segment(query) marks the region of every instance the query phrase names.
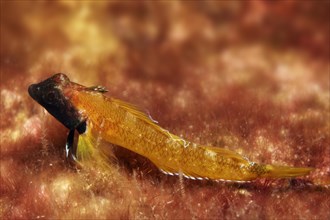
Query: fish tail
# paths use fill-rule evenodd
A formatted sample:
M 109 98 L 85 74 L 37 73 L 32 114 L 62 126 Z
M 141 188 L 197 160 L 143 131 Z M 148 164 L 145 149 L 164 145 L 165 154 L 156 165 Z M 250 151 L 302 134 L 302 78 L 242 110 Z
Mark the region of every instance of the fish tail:
M 309 174 L 313 169 L 314 168 L 302 167 L 294 167 L 284 166 L 270 165 L 266 165 L 266 172 L 263 176 L 262 174 L 263 177 L 276 178 L 286 178 L 302 176 Z

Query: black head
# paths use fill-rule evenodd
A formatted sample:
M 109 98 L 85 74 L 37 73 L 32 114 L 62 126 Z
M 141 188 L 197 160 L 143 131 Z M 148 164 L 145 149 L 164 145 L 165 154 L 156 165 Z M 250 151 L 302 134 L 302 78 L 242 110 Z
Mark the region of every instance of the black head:
M 41 105 L 52 115 L 68 128 L 73 129 L 77 128 L 83 121 L 83 120 L 78 110 L 74 107 L 70 101 L 69 97 L 65 97 L 64 90 L 70 87 L 72 83 L 71 83 L 69 79 L 64 73 L 59 73 L 37 84 L 33 84 L 29 86 L 28 91 L 30 96 Z

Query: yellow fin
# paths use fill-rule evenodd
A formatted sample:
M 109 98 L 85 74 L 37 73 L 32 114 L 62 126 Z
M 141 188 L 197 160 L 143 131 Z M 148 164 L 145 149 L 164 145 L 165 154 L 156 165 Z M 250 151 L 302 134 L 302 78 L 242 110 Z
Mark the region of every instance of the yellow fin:
M 209 179 L 206 177 L 204 177 L 192 172 L 189 172 L 183 168 L 184 169 L 177 170 L 165 165 L 161 165 L 158 163 L 153 162 L 158 168 L 160 171 L 168 175 L 174 175 L 179 176 L 181 175 L 187 178 L 192 179 L 200 179 L 198 180 L 205 179 Z
M 91 159 L 93 154 L 95 154 L 95 150 L 93 144 L 93 142 L 91 138 L 89 138 L 88 134 L 80 134 L 78 138 L 77 150 L 76 151 L 76 156 L 78 160 L 78 161 L 82 161 Z
M 167 130 L 162 128 L 157 124 L 155 120 L 151 119 L 151 117 L 145 113 L 138 107 L 129 103 L 117 99 L 111 98 L 111 101 L 115 103 L 122 108 L 136 117 L 150 125 L 157 130 L 163 134 L 169 137 L 177 139 L 182 139 L 172 134 L 168 131 Z
M 139 107 L 129 103 L 125 102 L 124 101 L 112 98 L 111 101 L 115 103 L 119 106 L 132 114 L 138 118 L 139 118 L 144 121 L 149 123 L 152 124 L 156 125 L 156 122 L 150 118 L 151 117 L 142 111 Z
M 315 168 L 303 167 L 294 167 L 284 166 L 270 165 L 266 165 L 266 170 L 269 171 L 265 174 L 264 175 L 265 177 L 276 178 L 294 177 L 303 176 L 309 174 Z
M 111 161 L 116 159 L 114 155 L 110 146 L 102 146 L 106 144 L 99 141 L 93 136 L 88 132 L 85 133 L 80 135 L 79 135 L 77 147 L 76 151 L 76 155 L 78 162 L 82 165 L 90 163 L 102 165 L 100 166 L 104 167 L 110 167 Z
M 217 154 L 217 156 L 223 156 L 225 158 L 229 158 L 235 160 L 235 162 L 248 163 L 249 161 L 241 155 L 236 152 L 223 148 L 208 146 L 200 146 L 206 150 L 212 151 L 213 152 Z

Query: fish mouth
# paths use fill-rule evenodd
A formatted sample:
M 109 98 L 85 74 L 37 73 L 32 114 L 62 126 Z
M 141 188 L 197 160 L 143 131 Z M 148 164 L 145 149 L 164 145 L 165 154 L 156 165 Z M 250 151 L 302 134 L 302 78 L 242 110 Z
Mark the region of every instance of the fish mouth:
M 36 95 L 37 85 L 35 84 L 31 84 L 28 88 L 28 92 L 31 97 L 35 100 L 36 100 Z

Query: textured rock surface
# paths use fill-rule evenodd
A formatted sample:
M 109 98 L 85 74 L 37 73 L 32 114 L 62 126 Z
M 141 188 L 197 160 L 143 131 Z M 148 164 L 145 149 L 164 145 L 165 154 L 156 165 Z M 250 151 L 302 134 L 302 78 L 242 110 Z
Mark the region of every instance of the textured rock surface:
M 186 219 L 194 218 L 241 219 L 330 219 L 330 168 L 329 39 L 329 1 L 307 2 L 266 2 L 262 1 L 238 2 L 217 1 L 202 3 L 193 2 L 179 3 L 105 3 L 91 4 L 87 2 L 41 2 L 32 4 L 23 1 L 1 2 L 1 101 L 0 218 L 62 218 L 77 219 L 127 218 Z M 196 181 L 163 175 L 148 161 L 130 152 L 116 149 L 120 162 L 111 175 L 93 170 L 76 170 L 65 161 L 64 146 L 67 130 L 30 98 L 27 93 L 28 85 L 39 81 L 57 72 L 65 72 L 72 80 L 85 85 L 105 85 L 109 90 L 109 95 L 137 104 L 150 113 L 159 124 L 176 134 L 198 143 L 230 148 L 257 162 L 297 166 L 309 166 L 317 168 L 309 176 L 294 180 L 259 181 L 243 184 Z

